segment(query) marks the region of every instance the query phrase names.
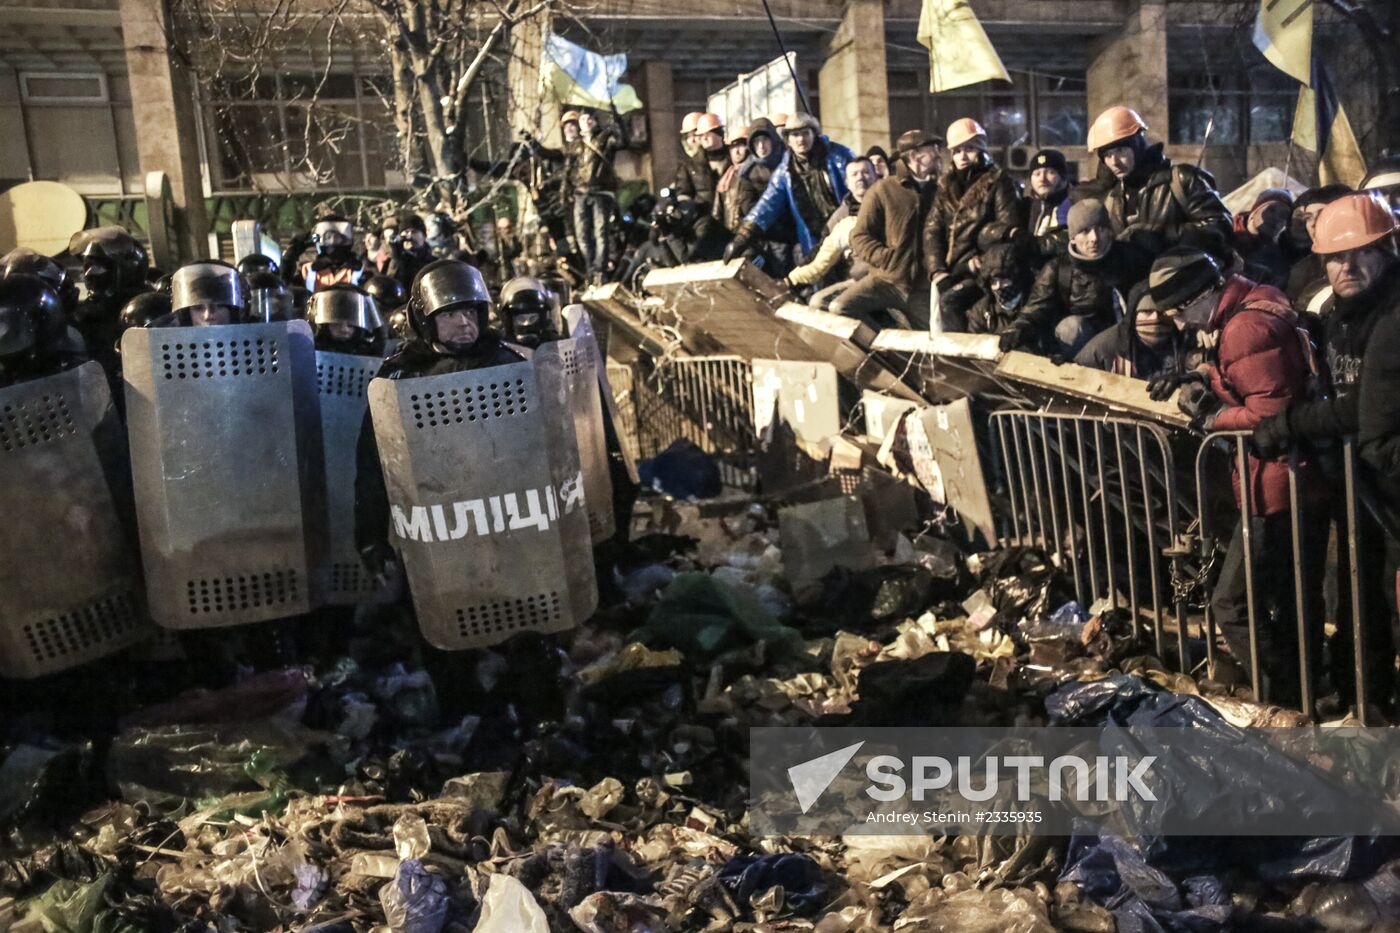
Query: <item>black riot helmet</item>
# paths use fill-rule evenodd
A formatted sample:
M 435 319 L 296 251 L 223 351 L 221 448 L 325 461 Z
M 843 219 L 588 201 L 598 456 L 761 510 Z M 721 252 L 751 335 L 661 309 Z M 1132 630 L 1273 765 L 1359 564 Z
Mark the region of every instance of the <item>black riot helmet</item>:
M 207 260 L 186 265 L 177 270 L 172 277 L 171 286 L 172 310 L 178 314 L 183 326 L 241 323 L 246 307 L 244 283 L 236 268 L 229 264 L 218 260 Z
M 65 267 L 54 259 L 26 247 L 17 247 L 0 260 L 0 278 L 18 274 L 33 275 L 44 281 L 59 298 L 65 312 L 70 312 L 80 299 L 75 283 Z
M 276 260 L 260 253 L 252 253 L 239 260 L 237 264 L 238 271 L 246 277 L 262 272 L 276 273 L 278 269 L 278 264 Z
M 404 305 L 408 302 L 408 293 L 400 281 L 390 276 L 377 274 L 370 277 L 363 287 L 363 291 L 374 299 L 382 314 L 390 314 Z
M 247 287 L 247 305 L 246 318 L 253 322 L 268 322 L 289 320 L 293 318 L 293 299 L 282 278 L 274 272 L 262 269 L 244 275 Z
M 365 355 L 381 355 L 384 347 L 384 321 L 374 299 L 356 287 L 348 285 L 336 285 L 313 293 L 308 302 L 305 316 L 315 332 L 317 348 Z
M 444 259 L 432 262 L 419 271 L 413 280 L 408 308 L 409 324 L 418 337 L 441 352 L 450 353 L 459 352 L 472 344 L 462 346 L 439 340 L 435 317 L 446 313 L 465 312 L 475 316 L 478 338 L 485 332 L 491 306 L 490 293 L 479 269 L 458 260 Z
M 140 294 L 134 297 L 124 305 L 120 313 L 121 328 L 124 333 L 127 329 L 166 326 L 172 322 L 173 314 L 171 299 L 168 293 L 153 291 Z
M 122 227 L 113 225 L 79 232 L 70 241 L 69 252 L 82 260 L 84 282 L 91 294 L 109 294 L 142 287 L 145 283 L 149 261 L 146 249 Z
M 545 342 L 558 339 L 562 336 L 559 312 L 553 296 L 540 280 L 527 276 L 520 276 L 509 281 L 501 290 L 501 314 L 508 339 L 523 346 L 534 348 Z
M 401 342 L 408 340 L 412 333 L 408 317 L 407 305 L 392 312 L 388 317 L 387 324 L 389 335 Z
M 0 357 L 14 357 L 60 344 L 65 334 L 66 324 L 61 304 L 57 295 L 41 278 L 27 274 L 13 274 L 0 281 Z

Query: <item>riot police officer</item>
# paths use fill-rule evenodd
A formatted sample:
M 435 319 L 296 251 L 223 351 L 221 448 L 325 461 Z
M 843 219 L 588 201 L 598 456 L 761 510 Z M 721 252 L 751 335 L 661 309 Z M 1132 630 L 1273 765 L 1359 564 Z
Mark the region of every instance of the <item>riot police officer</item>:
M 115 396 L 120 390 L 120 363 L 115 348 L 121 332 L 120 311 L 131 298 L 150 289 L 147 279 L 149 264 L 146 249 L 120 226 L 108 226 L 79 232 L 70 240 L 69 253 L 82 259 L 82 279 L 87 291 L 86 297 L 74 306 L 70 321 L 80 334 L 93 358 L 103 366 Z
M 246 314 L 247 302 L 243 280 L 234 266 L 218 260 L 208 260 L 185 265 L 175 272 L 171 281 L 171 304 L 177 326 L 212 326 L 242 323 Z
M 79 342 L 68 331 L 58 296 L 37 276 L 16 273 L 0 280 L 0 387 L 49 376 L 78 365 L 86 359 Z
M 170 294 L 165 291 L 153 291 L 136 296 L 123 307 L 120 315 L 121 329 L 123 333 L 128 329 L 150 327 L 171 326 L 173 313 Z
M 26 247 L 17 247 L 0 260 L 0 278 L 16 274 L 27 274 L 36 276 L 45 282 L 59 297 L 65 316 L 71 316 L 79 301 L 80 296 L 76 286 L 66 268 L 54 259 Z
M 546 342 L 559 339 L 563 336 L 562 322 L 556 300 L 540 280 L 527 276 L 519 276 L 509 281 L 502 289 L 500 314 L 506 338 L 511 342 L 527 348 L 533 349 Z
M 308 302 L 307 317 L 315 335 L 315 346 L 317 350 L 365 356 L 382 356 L 385 341 L 384 324 L 380 311 L 375 301 L 363 291 L 352 286 L 339 285 L 314 293 Z

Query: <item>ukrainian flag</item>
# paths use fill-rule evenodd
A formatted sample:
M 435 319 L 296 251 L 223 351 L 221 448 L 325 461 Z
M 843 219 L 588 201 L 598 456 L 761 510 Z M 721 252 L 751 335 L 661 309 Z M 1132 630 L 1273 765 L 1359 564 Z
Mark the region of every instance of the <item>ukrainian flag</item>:
M 1364 179 L 1367 171 L 1365 161 L 1347 117 L 1336 94 L 1329 75 L 1322 62 L 1314 57 L 1311 74 L 1311 87 L 1305 85 L 1301 88 L 1294 119 L 1292 141 L 1302 148 L 1318 153 L 1318 175 L 1320 184 L 1344 183 L 1354 188 Z
M 1305 85 L 1311 84 L 1312 39 L 1314 14 L 1313 0 L 1262 0 L 1256 20 L 1253 37 L 1254 44 L 1273 65 Z
M 614 106 L 621 113 L 642 109 L 643 105 L 632 86 L 621 82 L 628 65 L 627 54 L 605 56 L 587 49 L 555 34 L 550 34 L 546 40 L 543 59 L 543 78 L 552 98 L 562 104 L 604 109 Z

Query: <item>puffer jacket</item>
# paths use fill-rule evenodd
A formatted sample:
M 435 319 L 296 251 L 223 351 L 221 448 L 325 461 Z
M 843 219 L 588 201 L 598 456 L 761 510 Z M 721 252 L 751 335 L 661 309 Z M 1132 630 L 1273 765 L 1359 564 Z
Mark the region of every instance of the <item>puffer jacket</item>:
M 1007 241 L 1020 220 L 1020 186 L 1010 175 L 988 160 L 964 170 L 952 168 L 943 175 L 924 228 L 925 254 L 931 264 L 930 273 L 946 272 L 957 278 L 970 278 L 973 274 L 969 263 L 993 245 Z
M 1233 230 L 1232 217 L 1216 191 L 1214 178 L 1209 172 L 1192 165 L 1173 165 L 1163 152 L 1163 145 L 1158 143 L 1143 150 L 1133 171 L 1126 179 L 1116 180 L 1107 188 L 1104 200 L 1116 238 L 1128 240 L 1154 256 L 1174 245 L 1190 246 L 1210 253 L 1224 266 L 1230 265 L 1230 247 Z
M 1265 418 L 1285 410 L 1290 403 L 1304 399 L 1312 386 L 1314 367 L 1306 336 L 1299 328 L 1297 317 L 1281 290 L 1235 275 L 1229 276 L 1217 305 L 1203 331 L 1218 335 L 1215 361 L 1207 366 L 1211 388 L 1225 405 L 1215 417 L 1212 431 L 1252 430 Z M 1272 515 L 1290 510 L 1287 456 L 1267 460 L 1251 454 L 1247 461 L 1253 515 Z M 1304 458 L 1299 464 L 1299 495 L 1304 504 L 1320 501 L 1327 495 L 1315 463 Z M 1235 492 L 1239 502 L 1239 477 L 1235 476 Z
M 797 241 L 805 255 L 817 247 L 819 235 L 826 218 L 803 217 L 795 187 L 793 155 L 788 149 L 769 180 L 766 188 L 757 203 L 744 219 L 744 225 L 760 233 L 765 233 L 781 220 L 790 220 L 795 230 Z M 824 167 L 833 203 L 839 205 L 846 196 L 845 167 L 855 157 L 850 149 L 823 136 L 812 154 L 812 161 Z
M 1135 284 L 1147 276 L 1152 259 L 1129 242 L 1115 241 L 1105 255 L 1097 260 L 1076 255 L 1071 245 L 1068 253 L 1052 260 L 1042 268 L 1036 279 L 1022 316 L 1033 328 L 1048 334 L 1060 320 L 1069 315 L 1092 315 L 1100 330 L 1113 326 L 1119 317 L 1114 300 L 1115 291 L 1123 300 Z

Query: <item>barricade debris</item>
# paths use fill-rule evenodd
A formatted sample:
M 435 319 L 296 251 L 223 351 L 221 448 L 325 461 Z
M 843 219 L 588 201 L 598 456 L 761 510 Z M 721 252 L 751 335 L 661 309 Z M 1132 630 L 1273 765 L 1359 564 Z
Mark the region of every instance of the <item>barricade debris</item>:
M 515 933 L 649 931 L 968 931 L 1385 930 L 1400 924 L 1400 862 L 1387 839 L 1214 840 L 1120 838 L 1088 825 L 1072 838 L 944 836 L 755 837 L 745 821 L 747 728 L 761 724 L 910 725 L 1075 724 L 1186 721 L 1224 735 L 1239 726 L 1291 724 L 1291 713 L 1247 702 L 1241 689 L 1171 671 L 1136 638 L 1127 610 L 1076 604 L 1067 574 L 1034 547 L 971 554 L 933 527 L 908 530 L 853 561 L 828 560 L 794 593 L 788 503 L 717 500 L 711 503 L 643 502 L 642 534 L 617 561 L 612 599 L 589 626 L 555 640 L 529 634 L 493 649 L 447 655 L 420 652 L 398 632 L 413 621 L 382 607 L 350 624 L 340 654 L 169 697 L 145 689 L 117 692 L 103 731 L 39 705 L 5 723 L 0 758 L 0 931 L 85 933 L 275 930 Z M 850 501 L 830 499 L 809 514 L 847 515 Z

